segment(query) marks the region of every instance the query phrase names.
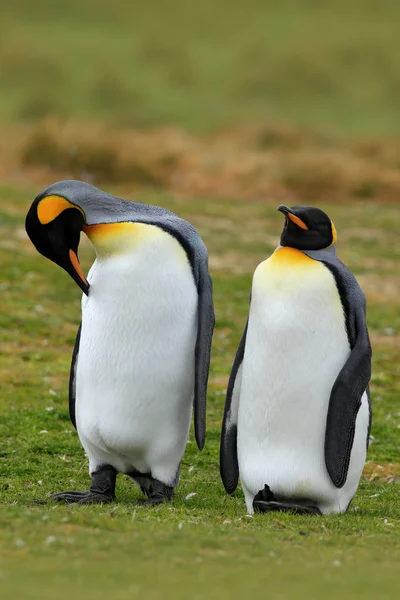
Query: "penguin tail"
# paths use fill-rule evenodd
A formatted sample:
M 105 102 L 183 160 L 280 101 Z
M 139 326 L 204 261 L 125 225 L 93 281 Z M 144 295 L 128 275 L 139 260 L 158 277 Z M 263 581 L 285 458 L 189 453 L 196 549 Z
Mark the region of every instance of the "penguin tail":
M 275 511 L 284 512 L 290 512 L 296 514 L 314 514 L 321 515 L 321 511 L 318 507 L 311 504 L 301 504 L 294 502 L 287 502 L 277 501 L 273 493 L 266 483 L 263 490 L 260 490 L 255 496 L 253 500 L 253 508 L 255 512 L 263 513 Z

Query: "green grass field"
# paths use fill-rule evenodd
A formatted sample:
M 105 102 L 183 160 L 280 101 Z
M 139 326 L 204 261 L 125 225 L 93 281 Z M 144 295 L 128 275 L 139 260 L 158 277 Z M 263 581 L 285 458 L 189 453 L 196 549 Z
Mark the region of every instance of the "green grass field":
M 87 600 L 131 598 L 193 600 L 257 597 L 285 600 L 292 598 L 387 600 L 398 598 L 400 549 L 400 354 L 399 237 L 400 143 L 398 22 L 400 5 L 396 0 L 339 0 L 324 2 L 317 0 L 229 0 L 128 2 L 0 0 L 0 600 Z M 167 207 L 195 224 L 209 249 L 217 318 L 209 386 L 207 444 L 200 454 L 191 434 L 181 469 L 181 481 L 171 505 L 149 508 L 136 505 L 142 495 L 126 477 L 118 477 L 116 503 L 102 506 L 62 506 L 46 501 L 50 492 L 88 488 L 87 461 L 68 416 L 67 395 L 70 360 L 80 314 L 80 290 L 64 272 L 35 252 L 24 231 L 24 216 L 35 195 L 51 181 L 70 176 L 93 180 L 111 193 Z M 368 324 L 374 352 L 372 385 L 373 437 L 359 490 L 347 515 L 310 518 L 282 514 L 247 516 L 242 491 L 227 497 L 219 477 L 218 451 L 225 390 L 233 358 L 245 323 L 253 270 L 277 246 L 283 218 L 275 209 L 281 200 L 289 204 L 312 203 L 327 211 L 338 228 L 338 255 L 353 270 L 368 298 Z M 80 255 L 86 272 L 94 256 L 83 235 Z

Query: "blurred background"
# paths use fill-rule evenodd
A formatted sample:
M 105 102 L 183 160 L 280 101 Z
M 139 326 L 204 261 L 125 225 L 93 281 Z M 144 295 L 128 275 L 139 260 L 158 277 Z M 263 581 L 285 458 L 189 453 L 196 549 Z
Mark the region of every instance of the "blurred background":
M 0 114 L 3 121 L 31 121 L 52 114 L 70 117 L 96 119 L 127 126 L 172 125 L 199 132 L 210 132 L 220 127 L 253 120 L 275 118 L 313 126 L 327 126 L 350 134 L 392 133 L 400 129 L 398 102 L 400 91 L 399 55 L 397 51 L 400 9 L 396 0 L 336 0 L 329 2 L 318 0 L 283 0 L 279 3 L 266 0 L 204 0 L 198 3 L 182 0 L 140 2 L 79 0 L 65 2 L 15 0 L 2 3 L 2 16 L 0 28 L 2 88 Z
M 251 198 L 335 198 L 396 197 L 399 191 L 400 69 L 398 46 L 400 7 L 396 0 L 337 0 L 328 3 L 321 0 L 228 0 L 193 2 L 178 0 L 144 2 L 76 0 L 61 3 L 50 0 L 0 0 L 0 122 L 2 126 L 1 171 L 18 177 L 28 169 L 49 168 L 62 174 L 97 181 L 130 182 L 133 186 L 160 185 L 177 192 Z

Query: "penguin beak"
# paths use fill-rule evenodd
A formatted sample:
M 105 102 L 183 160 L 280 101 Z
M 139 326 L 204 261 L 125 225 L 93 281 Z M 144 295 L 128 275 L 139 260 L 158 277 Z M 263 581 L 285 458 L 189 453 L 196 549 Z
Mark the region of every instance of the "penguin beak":
M 73 279 L 86 295 L 88 295 L 90 286 L 84 274 L 82 269 L 77 255 L 74 250 L 70 249 L 69 252 L 69 260 L 70 264 L 68 269 L 66 269 Z
M 309 229 L 307 225 L 295 214 L 294 210 L 284 205 L 280 205 L 277 209 L 280 213 L 281 212 L 296 225 L 301 229 L 305 230 Z

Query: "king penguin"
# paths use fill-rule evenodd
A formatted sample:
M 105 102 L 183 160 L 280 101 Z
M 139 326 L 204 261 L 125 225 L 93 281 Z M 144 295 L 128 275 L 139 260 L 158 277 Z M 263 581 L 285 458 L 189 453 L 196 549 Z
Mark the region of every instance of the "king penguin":
M 272 255 L 258 266 L 254 274 L 248 320 L 234 362 L 227 391 L 220 452 L 221 475 L 226 491 L 231 494 L 236 488 L 240 477 L 248 512 L 289 511 L 302 514 L 318 514 L 339 513 L 346 511 L 357 489 L 365 462 L 371 421 L 369 386 L 371 371 L 371 350 L 366 322 L 366 299 L 353 275 L 336 256 L 336 231 L 333 223 L 321 209 L 305 206 L 286 207 L 282 205 L 277 209 L 285 215 L 285 223 L 279 245 Z
M 26 231 L 37 250 L 67 271 L 83 291 L 82 302 L 82 318 L 75 343 L 70 374 L 69 399 L 70 416 L 89 461 L 90 489 L 84 492 L 68 491 L 52 495 L 55 500 L 84 504 L 114 501 L 117 472 L 127 474 L 136 482 L 147 497 L 145 503 L 154 504 L 171 499 L 179 478 L 179 467 L 186 447 L 193 406 L 196 442 L 201 451 L 205 443 L 206 396 L 214 318 L 212 283 L 208 270 L 208 253 L 200 236 L 192 225 L 163 208 L 114 197 L 86 183 L 72 180 L 54 183 L 36 197 L 26 217 Z M 86 279 L 78 259 L 78 246 L 82 229 L 94 247 L 97 256 Z

